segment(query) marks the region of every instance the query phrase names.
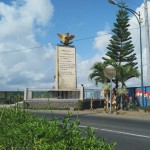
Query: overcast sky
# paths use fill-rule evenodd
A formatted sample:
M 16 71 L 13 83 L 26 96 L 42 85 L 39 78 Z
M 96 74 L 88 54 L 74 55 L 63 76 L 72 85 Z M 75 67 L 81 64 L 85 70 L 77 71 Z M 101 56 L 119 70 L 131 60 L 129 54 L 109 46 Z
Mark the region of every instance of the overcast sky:
M 94 84 L 95 83 L 88 80 L 88 76 L 90 73 L 90 69 L 94 62 L 101 61 L 107 51 L 106 47 L 108 44 L 112 34 L 113 24 L 115 21 L 118 7 L 110 4 L 107 0 L 1 0 L 0 3 L 0 90 L 24 90 L 24 88 L 52 88 L 55 84 L 54 80 L 55 72 L 56 47 L 60 42 L 60 40 L 56 33 L 64 33 L 68 32 L 71 34 L 75 35 L 73 44 L 76 48 L 77 52 L 77 74 L 78 88 L 82 83 L 87 88 L 97 88 Z M 138 65 L 140 71 L 139 38 L 139 28 L 136 18 L 130 14 L 131 21 L 130 32 L 132 33 L 133 41 L 139 64 Z M 144 9 L 143 0 L 133 1 L 135 0 L 125 0 L 128 7 L 138 12 L 140 11 L 144 23 Z M 143 55 L 144 78 L 144 82 L 146 85 L 146 66 L 145 35 L 144 24 L 142 24 L 142 33 Z M 127 86 L 140 86 L 140 79 L 132 79 L 127 82 Z M 150 17 L 150 3 L 148 0 L 149 15 Z M 102 88 L 100 84 L 98 88 Z

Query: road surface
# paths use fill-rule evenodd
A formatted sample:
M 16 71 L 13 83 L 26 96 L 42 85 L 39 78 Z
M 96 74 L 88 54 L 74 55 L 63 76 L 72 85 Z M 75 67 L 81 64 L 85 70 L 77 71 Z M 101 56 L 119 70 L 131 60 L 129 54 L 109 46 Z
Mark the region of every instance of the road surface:
M 95 130 L 95 135 L 107 139 L 107 142 L 111 142 L 116 141 L 116 150 L 149 150 L 150 148 L 150 120 L 133 119 L 129 118 L 114 117 L 114 115 L 113 114 L 108 116 L 106 115 L 96 113 L 90 114 L 86 114 L 72 115 L 73 120 L 74 119 L 78 118 L 80 121 L 80 127 L 85 128 L 88 126 L 92 126 Z M 37 111 L 33 113 L 35 113 L 40 117 L 46 117 L 47 121 L 55 117 L 59 118 L 60 121 L 62 117 L 66 115 L 65 113 L 53 111 L 54 112 L 40 112 Z

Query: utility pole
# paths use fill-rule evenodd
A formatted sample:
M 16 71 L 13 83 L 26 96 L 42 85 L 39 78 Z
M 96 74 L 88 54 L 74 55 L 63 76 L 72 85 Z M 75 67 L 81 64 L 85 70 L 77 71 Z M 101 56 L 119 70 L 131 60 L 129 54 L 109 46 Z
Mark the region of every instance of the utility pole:
M 144 3 L 144 8 L 145 22 L 145 31 L 146 45 L 146 49 L 147 63 L 147 83 L 146 81 L 147 86 L 150 86 L 150 43 L 149 28 L 148 13 L 148 11 L 147 0 L 145 0 Z

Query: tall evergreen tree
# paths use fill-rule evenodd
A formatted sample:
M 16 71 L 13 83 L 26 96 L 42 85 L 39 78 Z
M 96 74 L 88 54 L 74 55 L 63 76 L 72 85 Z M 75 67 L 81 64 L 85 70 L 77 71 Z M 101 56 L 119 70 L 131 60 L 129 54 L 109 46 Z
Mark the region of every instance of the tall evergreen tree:
M 138 72 L 137 68 L 139 68 L 136 66 L 137 64 L 138 63 L 134 61 L 138 58 L 136 58 L 136 53 L 134 53 L 134 47 L 132 43 L 131 33 L 129 32 L 128 27 L 130 26 L 129 21 L 128 11 L 126 9 L 122 8 L 127 6 L 124 5 L 126 4 L 122 2 L 118 5 L 123 6 L 119 10 L 116 16 L 116 23 L 114 23 L 114 29 L 112 30 L 113 34 L 110 40 L 110 43 L 107 48 L 108 50 L 106 54 L 107 57 L 103 57 L 103 59 L 107 62 L 111 59 L 115 61 L 113 62 L 116 62 L 118 66 L 118 68 L 121 68 L 120 71 L 118 69 L 119 72 L 119 77 L 124 77 L 123 71 L 124 73 L 123 69 L 129 66 L 133 68 L 134 70 Z M 121 81 L 121 79 L 117 78 L 116 79 L 116 80 Z M 134 75 L 130 77 L 139 77 Z M 118 85 L 115 86 L 118 87 Z

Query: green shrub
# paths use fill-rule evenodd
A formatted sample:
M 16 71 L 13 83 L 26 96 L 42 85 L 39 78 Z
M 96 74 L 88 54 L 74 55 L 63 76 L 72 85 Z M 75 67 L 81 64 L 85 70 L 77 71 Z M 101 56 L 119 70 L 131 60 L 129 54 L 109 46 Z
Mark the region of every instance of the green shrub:
M 136 104 L 132 103 L 129 103 L 129 109 L 131 110 L 138 111 L 139 109 L 139 108 Z
M 150 112 L 150 106 L 145 106 L 147 107 L 141 107 L 141 109 L 142 109 L 146 112 Z
M 75 109 L 82 110 L 83 110 L 83 100 L 79 100 L 77 104 L 77 108 Z
M 89 127 L 85 129 L 84 130 L 79 127 L 80 121 L 78 120 L 74 120 L 76 121 L 71 120 L 70 114 L 64 117 L 61 124 L 59 123 L 57 118 L 54 118 L 50 121 L 46 121 L 43 119 L 38 118 L 28 112 L 23 111 L 18 109 L 5 109 L 0 108 L 0 149 L 3 150 L 58 150 L 102 150 L 100 149 L 107 150 L 114 150 L 115 143 L 108 144 L 105 140 L 101 138 L 97 138 L 94 134 L 94 130 L 90 127 Z
M 148 112 L 150 112 L 150 106 L 146 106 L 148 107 L 145 107 L 145 111 Z

